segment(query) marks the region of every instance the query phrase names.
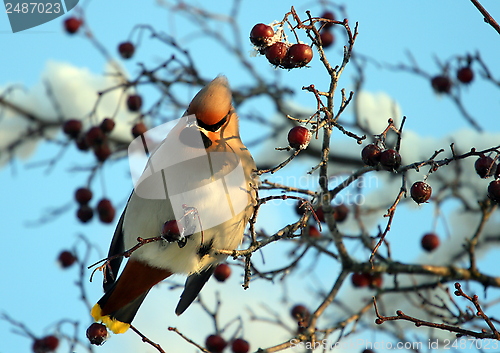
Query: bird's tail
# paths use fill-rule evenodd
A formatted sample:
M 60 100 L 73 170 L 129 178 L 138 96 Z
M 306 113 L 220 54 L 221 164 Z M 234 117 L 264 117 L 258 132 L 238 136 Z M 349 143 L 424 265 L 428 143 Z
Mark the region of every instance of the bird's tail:
M 155 285 L 173 273 L 165 269 L 155 268 L 136 260 L 130 259 L 116 283 L 110 288 L 91 310 L 91 314 L 95 321 L 103 322 L 114 334 L 123 333 L 127 331 L 139 308 L 150 289 Z

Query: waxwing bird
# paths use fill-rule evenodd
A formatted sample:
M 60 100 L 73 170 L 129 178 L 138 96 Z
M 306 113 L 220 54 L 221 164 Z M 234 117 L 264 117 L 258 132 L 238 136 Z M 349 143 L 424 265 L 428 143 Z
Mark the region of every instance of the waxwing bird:
M 144 239 L 162 236 L 160 240 L 149 243 L 133 251 L 120 275 L 118 273 L 122 256 L 112 259 L 104 271 L 104 295 L 92 309 L 91 314 L 96 321 L 102 321 L 113 333 L 123 333 L 128 329 L 146 295 L 153 286 L 173 274 L 188 274 L 185 287 L 175 311 L 177 315 L 183 313 L 194 300 L 219 263 L 228 256 L 216 252 L 221 249 L 234 250 L 241 243 L 246 225 L 252 214 L 256 198 L 255 190 L 257 181 L 255 164 L 249 152 L 240 139 L 237 115 L 232 104 L 232 95 L 226 77 L 219 76 L 202 89 L 193 99 L 184 115 L 160 144 L 149 150 L 154 151 L 147 159 L 147 165 L 134 185 L 134 190 L 119 221 L 112 240 L 108 257 L 120 254 L 136 245 L 138 236 Z M 148 139 L 143 139 L 141 145 Z

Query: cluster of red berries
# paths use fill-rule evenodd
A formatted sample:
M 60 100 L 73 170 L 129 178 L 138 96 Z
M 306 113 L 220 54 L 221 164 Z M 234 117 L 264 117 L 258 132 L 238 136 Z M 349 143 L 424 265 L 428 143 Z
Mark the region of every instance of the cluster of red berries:
M 222 336 L 215 334 L 206 337 L 205 345 L 208 350 L 213 353 L 220 353 L 227 347 L 227 343 Z M 231 343 L 231 349 L 233 353 L 247 353 L 250 349 L 250 344 L 245 340 L 241 338 L 236 338 Z
M 114 129 L 115 123 L 111 118 L 105 118 L 99 126 L 91 126 L 84 134 L 82 131 L 83 126 L 81 121 L 76 119 L 71 119 L 64 122 L 63 127 L 63 131 L 69 138 L 74 139 L 78 149 L 85 152 L 91 148 L 98 161 L 103 162 L 108 159 L 112 152 L 108 142 L 108 134 Z
M 99 125 L 90 127 L 86 132 L 82 132 L 83 125 L 81 121 L 76 119 L 72 119 L 65 121 L 62 127 L 64 133 L 70 138 L 75 140 L 76 147 L 82 151 L 92 150 L 97 160 L 103 162 L 107 160 L 112 153 L 108 139 L 108 135 L 111 133 L 115 126 L 114 120 L 106 117 Z M 127 105 L 130 111 L 138 111 L 142 104 L 141 96 L 135 95 L 128 96 Z M 141 120 L 131 128 L 131 133 L 135 138 L 143 134 L 148 130 L 145 125 Z
M 379 273 L 371 273 L 361 272 L 359 273 L 354 273 L 351 277 L 351 281 L 354 287 L 360 288 L 365 287 L 369 287 L 373 289 L 376 288 L 381 288 L 383 281 L 382 275 Z
M 309 45 L 301 43 L 291 44 L 275 39 L 275 33 L 273 27 L 262 23 L 258 23 L 253 27 L 250 33 L 250 40 L 257 48 L 261 54 L 265 55 L 269 62 L 274 65 L 286 69 L 292 69 L 306 66 L 313 59 L 313 53 L 312 49 Z
M 333 45 L 335 41 L 335 37 L 333 33 L 332 32 L 333 27 L 334 27 L 333 23 L 329 22 L 321 22 L 322 26 L 320 30 L 320 33 L 321 45 L 323 48 L 327 48 Z M 335 18 L 334 14 L 330 11 L 325 11 L 320 17 L 329 20 L 335 20 Z
M 495 160 L 492 158 L 483 154 L 476 161 L 474 166 L 477 174 L 482 178 L 487 178 L 493 176 L 495 177 L 495 180 L 491 182 L 488 187 L 488 195 L 491 200 L 497 203 L 500 203 L 500 166 L 496 164 Z
M 32 349 L 34 353 L 45 353 L 54 352 L 57 348 L 59 345 L 59 340 L 56 336 L 52 335 L 50 335 L 39 339 L 35 339 L 33 343 Z
M 375 166 L 380 163 L 381 166 L 385 169 L 391 171 L 397 170 L 401 164 L 401 156 L 396 150 L 392 149 L 387 149 L 383 150 L 376 144 L 369 144 L 363 148 L 361 155 L 363 161 L 366 165 L 371 166 Z
M 93 218 L 94 212 L 93 208 L 88 205 L 89 202 L 92 198 L 93 194 L 91 190 L 83 187 L 76 190 L 75 195 L 75 199 L 79 205 L 77 212 L 77 216 L 79 220 L 83 223 L 87 223 Z M 112 223 L 114 219 L 115 215 L 115 210 L 110 200 L 106 198 L 102 198 L 97 204 L 96 208 L 100 221 L 104 223 Z
M 453 86 L 453 82 L 449 75 L 445 74 L 442 74 L 432 77 L 431 84 L 434 90 L 438 93 L 450 93 Z M 466 84 L 471 83 L 474 77 L 474 73 L 470 66 L 471 65 L 467 65 L 462 67 L 457 70 L 456 75 L 457 80 L 461 83 Z

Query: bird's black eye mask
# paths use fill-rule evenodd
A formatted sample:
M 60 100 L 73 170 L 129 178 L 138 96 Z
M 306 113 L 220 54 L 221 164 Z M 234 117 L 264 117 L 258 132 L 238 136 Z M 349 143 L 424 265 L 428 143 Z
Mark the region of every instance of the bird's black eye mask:
M 196 121 L 199 127 L 200 127 L 208 131 L 214 132 L 221 128 L 227 121 L 227 120 L 229 116 L 232 112 L 232 110 L 230 110 L 225 117 L 221 119 L 218 123 L 211 125 L 206 124 L 197 118 Z
M 220 129 L 227 121 L 229 117 L 233 110 L 230 110 L 227 115 L 218 122 L 218 123 L 211 125 L 203 123 L 202 121 L 196 118 L 196 124 L 191 124 L 182 130 L 179 136 L 180 141 L 185 145 L 191 147 L 195 148 L 199 147 L 199 134 L 201 134 L 202 141 L 205 148 L 209 148 L 213 143 L 210 139 L 202 130 L 214 132 Z

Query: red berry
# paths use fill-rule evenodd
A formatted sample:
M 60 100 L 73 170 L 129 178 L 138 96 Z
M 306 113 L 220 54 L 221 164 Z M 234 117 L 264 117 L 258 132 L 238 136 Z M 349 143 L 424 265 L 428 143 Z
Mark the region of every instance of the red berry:
M 93 195 L 91 190 L 87 188 L 82 188 L 84 187 L 77 189 L 75 193 L 75 200 L 81 205 L 86 205 L 91 200 L 92 196 Z
M 281 65 L 281 64 L 285 58 L 288 50 L 288 45 L 282 42 L 277 42 L 266 48 L 265 53 L 266 58 L 267 58 L 270 63 L 277 66 Z
M 434 250 L 439 246 L 440 242 L 439 237 L 434 233 L 428 233 L 423 236 L 421 240 L 421 244 L 424 250 L 430 252 Z
M 354 287 L 359 287 L 357 288 L 366 287 L 371 284 L 371 277 L 369 274 L 365 273 L 353 273 L 352 277 L 351 275 L 351 280 Z
M 274 31 L 272 27 L 262 23 L 260 23 L 255 25 L 252 29 L 250 33 L 250 41 L 255 45 L 260 47 L 263 46 L 267 46 L 270 40 L 274 35 Z
M 115 214 L 115 210 L 110 200 L 106 198 L 102 198 L 97 205 L 97 210 L 99 217 L 100 220 L 104 223 L 110 223 L 113 221 Z
M 138 122 L 132 127 L 131 131 L 134 138 L 136 138 L 146 133 L 147 132 L 147 128 L 143 122 Z
M 100 127 L 96 126 L 93 127 L 92 127 L 86 132 L 85 136 L 86 142 L 88 146 L 95 146 L 99 145 L 103 143 L 105 139 L 105 136 L 103 132 Z
M 327 48 L 334 44 L 335 38 L 334 34 L 331 31 L 327 30 L 322 30 L 320 34 L 321 44 L 323 48 Z
M 82 223 L 86 223 L 92 219 L 93 215 L 93 209 L 87 205 L 81 205 L 78 210 L 77 212 L 77 216 Z
M 109 133 L 114 129 L 115 125 L 115 121 L 109 118 L 105 118 L 101 123 L 100 125 L 100 129 L 105 133 Z
M 317 217 L 320 222 L 324 223 L 325 221 L 324 210 L 323 212 L 322 206 L 319 206 L 315 211 L 315 213 Z
M 79 19 L 75 17 L 68 17 L 64 22 L 64 26 L 67 33 L 72 34 L 76 33 L 82 24 L 82 21 Z
M 310 225 L 309 224 L 307 233 L 310 238 L 316 239 L 321 238 L 321 234 L 319 230 L 313 225 Z
M 468 66 L 466 67 L 460 68 L 457 72 L 457 79 L 461 82 L 466 84 L 471 83 L 474 77 L 474 73 L 472 69 Z
M 380 162 L 385 169 L 390 170 L 394 170 L 398 169 L 401 164 L 401 158 L 400 154 L 396 151 L 392 149 L 389 149 L 382 152 L 381 151 L 380 158 Z
M 82 122 L 79 120 L 74 119 L 70 119 L 70 120 L 65 121 L 63 125 L 63 132 L 67 135 L 72 138 L 77 138 L 80 133 L 82 129 Z
M 108 332 L 105 325 L 104 325 L 100 323 L 93 323 L 88 327 L 86 331 L 86 335 L 92 345 L 101 345 L 104 343 L 108 336 Z
M 432 192 L 432 189 L 430 185 L 425 182 L 421 181 L 418 181 L 413 184 L 410 190 L 410 193 L 413 200 L 418 204 L 423 203 L 429 200 L 431 196 Z
M 381 152 L 382 152 L 381 148 L 374 144 L 367 144 L 363 149 L 361 153 L 362 159 L 365 164 L 370 166 L 374 166 L 378 164 L 380 162 Z
M 488 196 L 494 201 L 498 203 L 500 203 L 500 179 L 497 179 L 497 180 L 490 182 L 489 186 L 488 187 Z
M 336 221 L 336 222 L 341 223 L 346 219 L 349 213 L 349 209 L 346 205 L 342 204 L 341 204 L 333 208 L 333 216 Z
M 133 56 L 135 49 L 135 48 L 134 44 L 128 41 L 127 42 L 123 42 L 119 44 L 118 49 L 118 51 L 122 58 L 127 59 L 131 58 Z
M 497 167 L 492 158 L 483 155 L 477 159 L 474 166 L 475 166 L 476 173 L 482 178 L 486 178 L 495 174 Z
M 229 278 L 231 274 L 232 271 L 229 265 L 222 263 L 216 266 L 214 273 L 214 276 L 218 282 L 223 282 Z
M 67 268 L 69 267 L 75 263 L 76 259 L 75 255 L 71 252 L 66 250 L 67 251 L 63 251 L 59 254 L 58 261 L 62 268 Z
M 56 336 L 52 335 L 39 339 L 35 340 L 32 348 L 35 353 L 46 353 L 55 351 L 59 345 L 59 340 Z
M 443 75 L 439 75 L 434 77 L 431 79 L 431 84 L 435 91 L 439 93 L 449 93 L 451 90 L 452 86 L 452 82 L 449 77 Z
M 139 95 L 135 94 L 133 95 L 129 95 L 126 102 L 127 104 L 128 109 L 133 112 L 136 112 L 140 110 L 142 106 L 142 97 Z
M 307 65 L 311 61 L 313 57 L 313 53 L 312 49 L 309 45 L 300 43 L 299 44 L 295 44 L 290 47 L 287 52 L 282 64 L 283 67 L 288 69 L 302 67 Z
M 215 353 L 220 353 L 223 351 L 227 344 L 226 342 L 221 336 L 217 335 L 211 335 L 206 338 L 206 339 L 205 343 L 206 347 L 210 352 Z
M 381 274 L 379 273 L 375 273 L 370 275 L 370 285 L 369 283 L 370 288 L 374 289 L 377 288 L 381 288 L 383 283 L 383 279 Z
M 161 236 L 165 238 L 167 241 L 172 242 L 177 241 L 181 239 L 181 235 L 182 225 L 181 225 L 175 220 L 169 220 L 171 221 L 167 221 L 163 224 L 161 232 Z
M 295 126 L 289 131 L 288 136 L 288 141 L 291 147 L 295 149 L 305 149 L 308 145 L 310 141 L 312 135 L 310 131 L 306 128 L 301 126 Z
M 233 353 L 247 353 L 250 349 L 250 344 L 245 340 L 241 338 L 240 338 L 233 340 L 231 347 Z
M 295 208 L 295 210 L 298 215 L 301 216 L 305 213 L 308 208 L 307 204 L 304 201 L 300 200 L 296 203 Z
M 41 339 L 35 339 L 32 346 L 32 349 L 34 353 L 46 353 L 47 351 L 43 344 L 43 340 Z
M 330 20 L 335 20 L 335 16 L 333 12 L 329 11 L 326 11 L 319 17 Z M 330 22 L 324 22 L 324 24 L 323 29 L 327 29 L 332 27 L 334 25 Z
M 94 149 L 93 148 L 94 154 L 98 161 L 103 162 L 108 159 L 108 158 L 112 153 L 112 152 L 108 144 L 105 143 L 95 146 Z
M 89 145 L 87 144 L 85 136 L 80 135 L 76 140 L 75 143 L 77 148 L 81 151 L 86 151 L 89 149 Z
M 292 308 L 291 313 L 292 318 L 293 318 L 298 321 L 305 321 L 309 319 L 310 313 L 306 306 L 299 304 L 300 305 L 296 305 Z

